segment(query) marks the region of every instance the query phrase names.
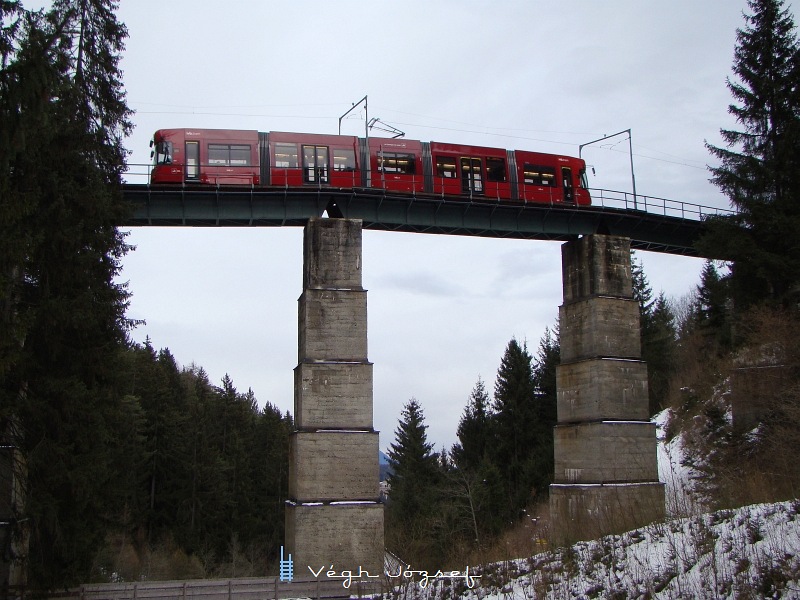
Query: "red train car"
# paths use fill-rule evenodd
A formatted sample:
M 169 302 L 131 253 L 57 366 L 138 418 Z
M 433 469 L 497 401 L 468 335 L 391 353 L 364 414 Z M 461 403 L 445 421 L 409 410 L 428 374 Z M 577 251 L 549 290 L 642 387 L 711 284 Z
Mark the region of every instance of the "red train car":
M 415 140 L 376 138 L 369 138 L 370 175 L 369 186 L 394 191 L 408 193 L 425 193 L 425 179 L 423 165 L 423 144 Z
M 359 141 L 357 137 L 313 134 L 304 134 L 280 132 L 271 132 L 267 134 L 260 134 L 269 151 L 263 158 L 268 165 L 268 181 L 270 185 L 297 187 L 307 185 L 345 188 L 362 187 L 362 180 L 359 156 Z
M 509 200 L 513 199 L 511 180 L 509 176 L 508 151 L 501 149 L 450 144 L 435 142 L 430 142 L 433 170 L 433 193 L 449 195 L 480 196 Z
M 154 162 L 150 177 L 151 183 L 179 183 L 260 185 L 259 133 L 255 131 L 198 129 L 163 129 L 156 132 L 151 143 Z
M 526 151 L 411 140 L 297 133 L 196 129 L 164 129 L 156 132 L 152 141 L 154 162 L 150 179 L 153 184 L 195 184 L 300 187 L 308 186 L 340 188 L 377 188 L 399 193 L 428 194 L 455 198 L 483 198 L 509 202 L 588 205 L 591 201 L 586 182 L 584 160 L 572 157 Z
M 585 160 L 572 157 L 516 150 L 515 155 L 518 200 L 525 202 L 548 203 L 559 203 L 583 205 L 592 204 L 588 189 Z

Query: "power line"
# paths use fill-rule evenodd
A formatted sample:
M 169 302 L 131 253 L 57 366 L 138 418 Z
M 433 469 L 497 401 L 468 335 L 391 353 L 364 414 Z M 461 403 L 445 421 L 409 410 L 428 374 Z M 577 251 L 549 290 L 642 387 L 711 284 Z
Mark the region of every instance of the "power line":
M 192 110 L 137 110 L 136 114 L 191 115 L 260 118 L 321 120 L 333 119 L 328 115 L 300 115 L 253 113 L 220 112 L 209 110 L 195 110 L 199 108 L 212 109 L 216 106 L 193 107 L 185 105 L 174 105 L 140 102 L 135 104 L 149 105 Z M 472 129 L 421 124 L 412 122 L 394 121 L 395 124 L 422 129 L 483 135 L 564 146 L 576 146 L 571 142 L 497 132 L 510 130 L 510 128 L 498 128 Z M 674 160 L 634 152 L 635 157 L 706 171 L 706 165 L 690 164 L 699 162 L 646 147 L 638 146 L 647 150 L 669 156 Z M 432 117 L 390 109 L 384 109 L 389 111 L 472 127 L 476 125 L 457 121 Z M 550 133 L 569 135 L 584 135 L 578 132 L 563 132 L 552 130 L 537 130 L 515 129 L 514 131 Z M 227 108 L 245 108 L 299 106 L 294 104 L 254 105 L 230 106 Z M 312 106 L 327 107 L 340 106 L 340 103 L 301 104 L 300 106 Z M 601 146 L 598 148 L 612 152 L 627 153 L 615 148 L 616 144 L 610 147 Z

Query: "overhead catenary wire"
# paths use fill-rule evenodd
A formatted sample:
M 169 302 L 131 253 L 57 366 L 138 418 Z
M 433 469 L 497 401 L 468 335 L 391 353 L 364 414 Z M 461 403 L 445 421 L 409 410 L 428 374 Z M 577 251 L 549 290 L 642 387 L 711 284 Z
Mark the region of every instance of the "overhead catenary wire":
M 470 128 L 449 127 L 441 125 L 432 125 L 415 122 L 391 121 L 396 125 L 424 130 L 431 130 L 499 137 L 508 139 L 575 147 L 575 143 L 559 140 L 503 132 L 510 131 L 567 135 L 598 135 L 597 133 L 550 130 L 521 129 L 502 127 L 484 127 L 480 129 L 478 125 L 449 119 L 384 108 L 384 110 L 441 122 L 463 125 Z M 136 110 L 138 114 L 221 116 L 256 118 L 322 120 L 331 120 L 331 115 L 314 115 L 225 112 L 206 110 L 217 108 L 217 105 L 199 106 L 166 104 L 147 102 L 131 102 L 132 105 L 164 106 L 169 108 L 185 110 Z M 636 144 L 639 148 L 664 155 L 671 158 L 662 158 L 639 152 L 633 152 L 634 157 L 706 171 L 708 166 L 700 161 L 682 157 L 649 147 Z M 315 104 L 266 104 L 229 106 L 225 108 L 298 107 L 330 107 L 341 106 L 341 103 L 319 103 Z M 598 148 L 610 152 L 629 153 L 616 148 L 617 144 L 607 147 L 602 146 Z

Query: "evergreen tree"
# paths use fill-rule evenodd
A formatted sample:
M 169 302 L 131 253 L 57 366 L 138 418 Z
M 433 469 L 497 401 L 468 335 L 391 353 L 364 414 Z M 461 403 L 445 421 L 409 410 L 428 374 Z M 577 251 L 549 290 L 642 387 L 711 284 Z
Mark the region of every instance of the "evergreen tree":
M 2 388 L 0 412 L 19 421 L 28 473 L 26 516 L 30 525 L 29 584 L 44 587 L 75 583 L 88 577 L 92 558 L 104 537 L 104 520 L 116 518 L 114 475 L 109 448 L 117 441 L 114 429 L 121 407 L 117 359 L 130 324 L 126 319 L 127 291 L 114 281 L 127 247 L 116 226 L 128 211 L 121 197 L 121 175 L 125 167 L 125 151 L 120 142 L 130 129 L 117 63 L 126 32 L 112 14 L 116 3 L 106 0 L 63 1 L 55 2 L 47 13 L 22 12 L 17 4 L 4 2 L 0 50 L 3 62 L 0 90 L 0 306 L 4 325 L 0 361 Z
M 230 532 L 228 516 L 229 500 L 227 484 L 227 466 L 222 456 L 223 432 L 220 416 L 221 411 L 218 392 L 210 382 L 206 373 L 202 368 L 195 367 L 183 372 L 188 394 L 189 411 L 192 421 L 191 429 L 194 434 L 190 489 L 191 493 L 186 501 L 187 484 L 182 485 L 180 493 L 184 494 L 185 511 L 178 515 L 176 527 L 180 535 L 179 540 L 191 552 L 207 548 L 217 556 L 224 556 Z M 223 528 L 227 533 L 219 534 Z
M 433 451 L 433 445 L 427 441 L 427 426 L 424 422 L 424 415 L 421 407 L 417 400 L 413 398 L 404 406 L 398 426 L 395 432 L 395 442 L 391 444 L 387 454 L 392 468 L 392 475 L 388 478 L 391 488 L 390 497 L 392 518 L 405 525 L 410 525 L 413 521 L 429 514 L 433 502 L 434 490 L 438 477 L 437 455 Z
M 395 434 L 395 442 L 391 444 L 387 454 L 393 471 L 388 481 L 390 485 L 389 501 L 386 513 L 386 545 L 406 560 L 430 568 L 442 563 L 447 547 L 450 530 L 449 516 L 442 501 L 443 473 L 440 468 L 440 458 L 428 441 L 423 411 L 417 400 L 412 398 L 404 407 Z
M 722 129 L 721 134 L 727 147 L 706 146 L 720 164 L 711 168 L 712 180 L 728 197 L 737 214 L 710 220 L 710 232 L 703 240 L 703 248 L 712 254 L 733 261 L 731 269 L 731 291 L 737 311 L 766 298 L 773 303 L 794 304 L 800 292 L 800 137 L 800 54 L 793 21 L 782 0 L 749 0 L 750 15 L 745 15 L 746 27 L 738 29 L 733 68 L 735 79 L 728 78 L 727 84 L 735 102 L 728 110 L 736 119 L 742 130 Z
M 554 474 L 554 428 L 557 422 L 557 393 L 556 368 L 560 361 L 559 326 L 557 322 L 553 330 L 547 327 L 540 341 L 533 369 L 535 393 L 536 423 L 537 434 L 534 446 L 531 449 L 530 469 L 531 485 L 537 498 L 547 497 Z
M 490 426 L 490 399 L 483 381 L 479 378 L 470 396 L 466 407 L 457 427 L 457 435 L 459 439 L 459 443 L 455 445 L 452 451 L 453 458 L 458 468 L 472 471 L 476 471 L 485 457 L 486 451 L 491 439 Z
M 712 261 L 706 261 L 701 274 L 701 281 L 697 289 L 696 325 L 699 331 L 707 340 L 707 344 L 712 351 L 719 352 L 730 349 L 732 341 L 731 318 L 729 311 L 730 301 L 728 279 L 721 277 Z
M 254 495 L 254 509 L 259 521 L 253 533 L 262 547 L 265 555 L 275 559 L 279 558 L 279 549 L 284 540 L 284 507 L 288 494 L 289 438 L 294 425 L 288 411 L 284 417 L 277 407 L 267 402 L 259 414 L 255 435 L 254 449 L 251 453 L 252 459 L 252 472 L 251 479 L 255 488 Z
M 675 317 L 662 291 L 654 301 L 652 291 L 641 262 L 632 256 L 632 279 L 633 297 L 639 302 L 641 351 L 642 359 L 647 363 L 648 373 L 648 407 L 650 416 L 656 413 L 666 404 L 669 387 L 669 380 L 675 367 L 674 358 L 677 341 Z
M 507 504 L 503 496 L 507 492 L 500 475 L 492 460 L 495 438 L 495 416 L 492 411 L 491 402 L 483 380 L 479 378 L 470 396 L 458 426 L 457 433 L 459 440 L 451 452 L 456 467 L 448 478 L 450 496 L 454 501 L 456 514 L 461 524 L 461 530 L 467 539 L 473 539 L 478 545 L 482 544 L 486 536 L 499 533 L 506 523 L 505 517 Z
M 634 252 L 631 252 L 631 259 L 632 289 L 634 299 L 638 301 L 640 313 L 640 319 L 642 328 L 646 327 L 649 322 L 653 308 L 653 291 L 646 276 L 642 262 L 636 257 Z
M 163 349 L 156 353 L 153 348 L 146 345 L 142 360 L 142 366 L 135 389 L 145 413 L 147 425 L 146 434 L 147 453 L 149 458 L 144 479 L 148 499 L 145 522 L 149 542 L 154 543 L 180 519 L 184 524 L 186 520 L 186 500 L 182 494 L 191 475 L 189 455 L 193 440 L 189 419 L 191 412 L 189 395 L 183 382 L 178 364 L 168 349 Z M 179 533 L 178 539 L 183 540 Z
M 219 497 L 224 500 L 221 506 L 223 512 L 214 519 L 218 532 L 215 536 L 221 545 L 219 550 L 225 552 L 231 540 L 231 535 L 236 534 L 238 541 L 246 545 L 251 542 L 252 528 L 255 524 L 253 512 L 254 483 L 249 477 L 250 466 L 249 462 L 254 442 L 256 420 L 258 416 L 258 409 L 252 394 L 241 394 L 236 390 L 231 378 L 226 374 L 223 378 L 221 388 L 216 389 L 214 400 L 222 417 L 217 420 L 217 424 L 222 427 L 221 446 L 219 453 L 224 475 L 224 488 L 220 490 Z
M 559 326 L 557 322 L 553 329 L 546 327 L 540 342 L 534 367 L 534 382 L 540 419 L 545 423 L 545 427 L 556 424 L 557 410 L 556 396 L 557 392 L 556 367 L 560 362 L 560 349 Z
M 0 0 L 0 68 L 5 69 L 10 56 L 14 54 L 14 42 L 17 38 L 19 28 L 21 24 L 21 16 L 23 9 L 18 0 Z
M 531 499 L 532 489 L 530 474 L 530 453 L 542 431 L 537 416 L 532 358 L 525 345 L 521 345 L 513 338 L 507 347 L 499 368 L 495 385 L 494 404 L 495 435 L 491 459 L 502 475 L 505 491 L 503 495 L 507 502 L 504 513 L 505 520 L 515 520 Z
M 653 415 L 666 407 L 668 398 L 670 379 L 676 368 L 677 334 L 674 314 L 662 290 L 654 302 L 647 326 L 643 331 L 642 348 L 642 357 L 648 365 L 649 415 Z

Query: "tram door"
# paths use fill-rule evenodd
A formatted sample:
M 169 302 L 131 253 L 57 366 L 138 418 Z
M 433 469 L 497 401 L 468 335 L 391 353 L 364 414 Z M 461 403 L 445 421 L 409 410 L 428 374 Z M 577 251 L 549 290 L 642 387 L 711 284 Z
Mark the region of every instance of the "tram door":
M 185 179 L 188 181 L 198 181 L 200 176 L 199 167 L 199 141 L 192 141 L 185 144 Z
M 303 145 L 303 161 L 304 183 L 328 184 L 328 147 L 324 146 L 307 145 Z
M 468 157 L 461 157 L 461 163 L 462 185 L 462 192 L 464 195 L 479 194 L 483 194 L 482 167 L 482 163 L 481 159 Z
M 565 203 L 574 203 L 574 192 L 572 176 L 572 172 L 571 168 L 562 167 L 562 178 L 564 193 L 564 199 L 563 199 Z

